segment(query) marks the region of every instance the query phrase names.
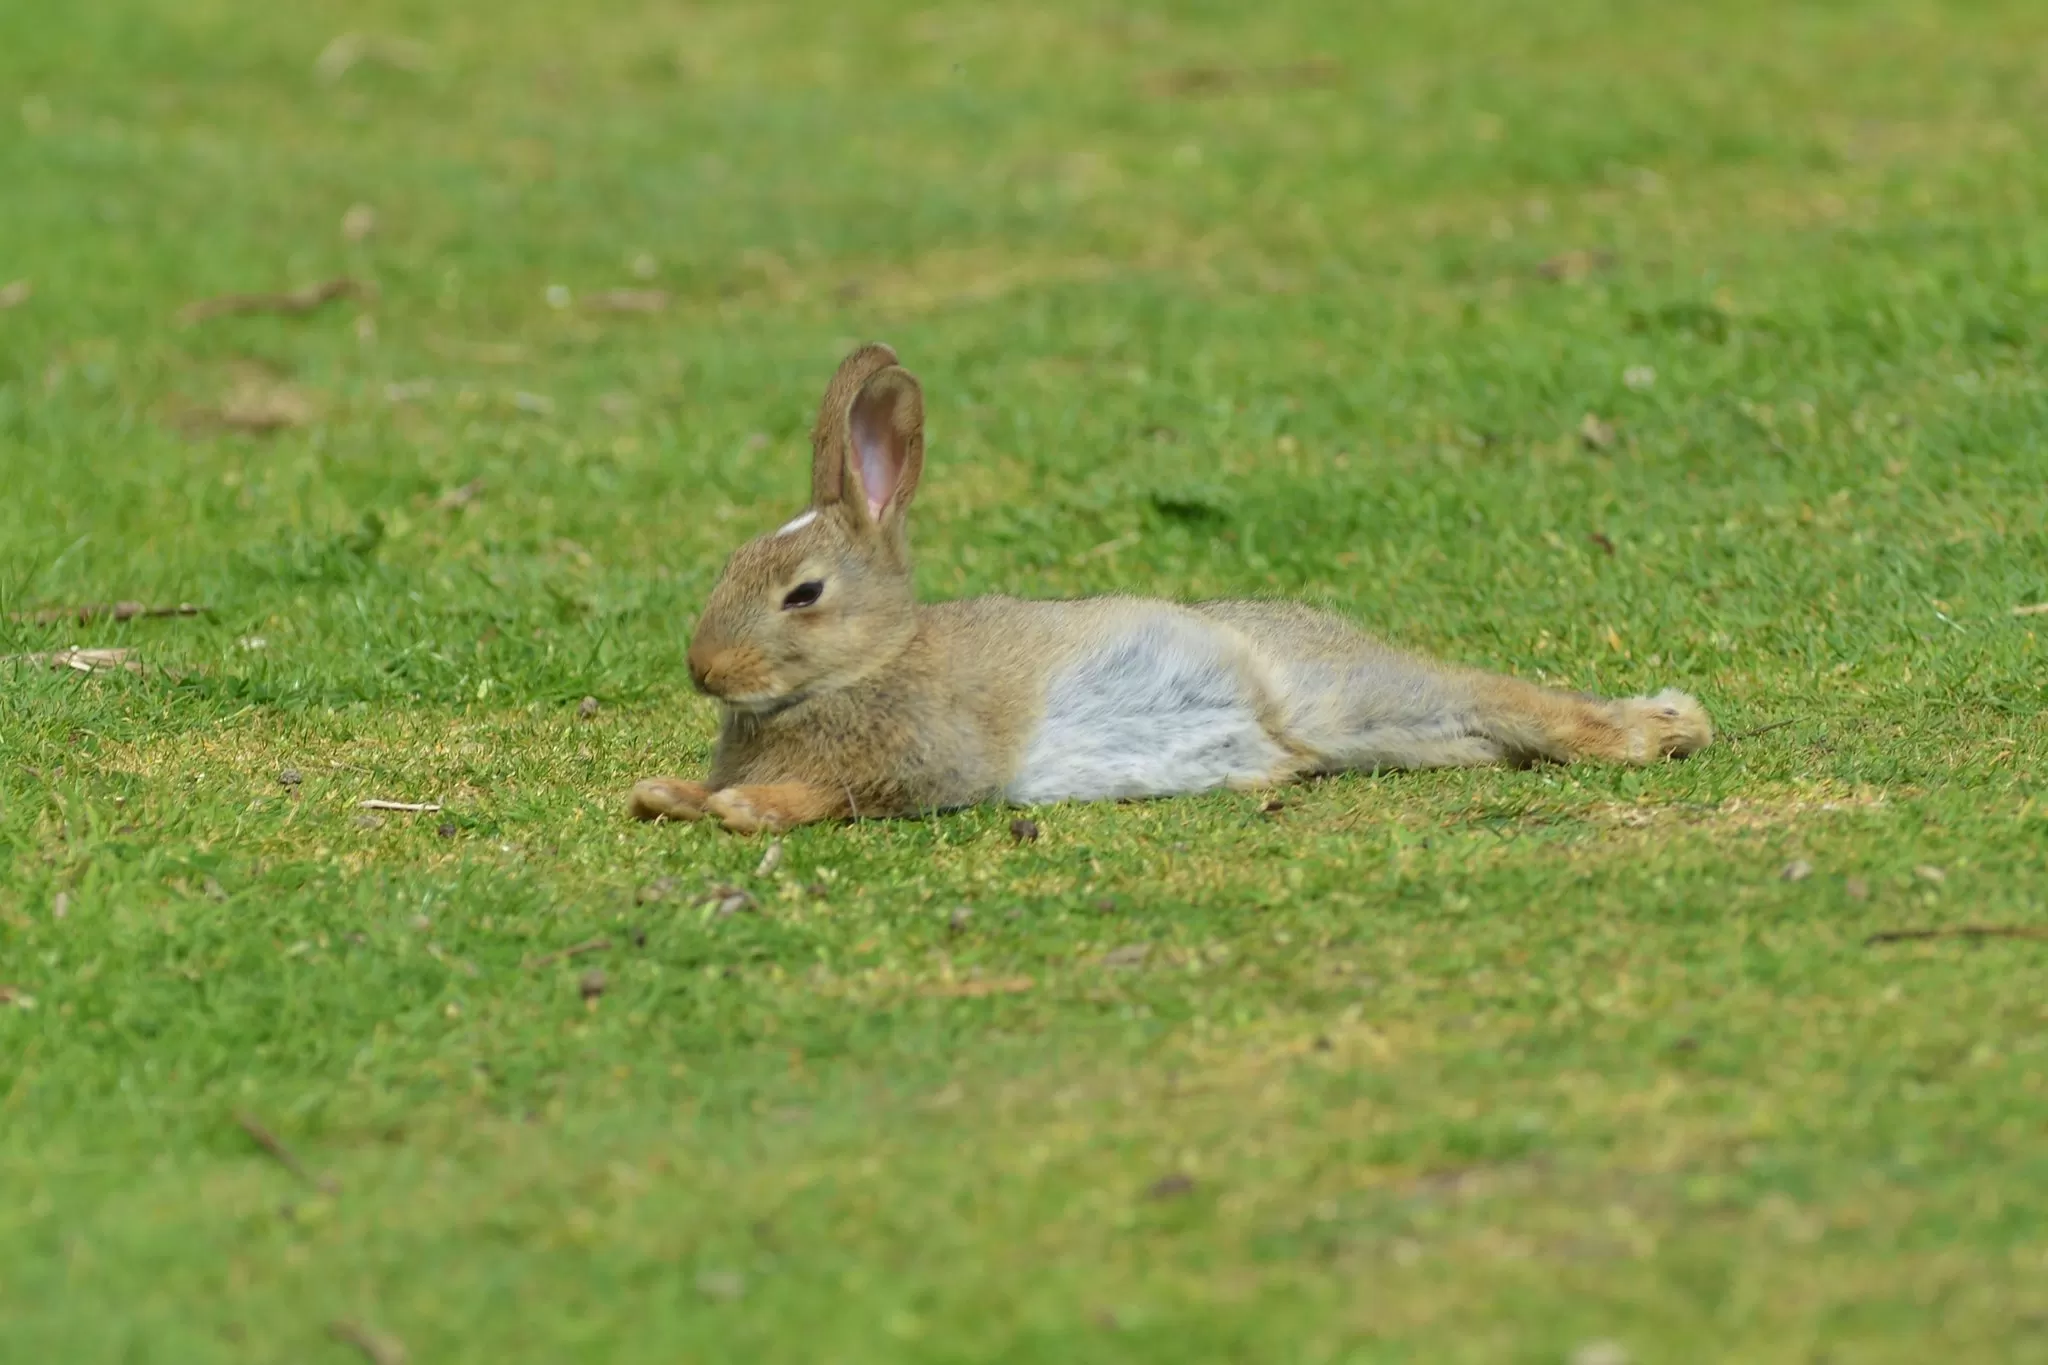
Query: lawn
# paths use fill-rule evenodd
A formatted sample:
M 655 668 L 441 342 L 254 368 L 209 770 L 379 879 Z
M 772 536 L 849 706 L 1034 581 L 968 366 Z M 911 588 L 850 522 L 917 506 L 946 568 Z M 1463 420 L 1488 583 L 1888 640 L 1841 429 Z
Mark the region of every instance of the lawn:
M 0 12 L 0 1149 L 0 1359 L 27 1362 L 1311 1362 L 2048 1362 L 2048 674 L 2048 467 L 2048 11 L 2036 0 L 1385 3 L 989 4 L 105 0 Z M 1407 645 L 1570 688 L 1697 693 L 1724 737 L 1688 763 L 1339 777 L 1282 793 L 1034 810 L 806 828 L 773 842 L 625 818 L 634 779 L 702 768 L 716 719 L 683 667 L 693 617 L 729 549 L 803 507 L 810 411 L 842 352 L 886 339 L 926 385 L 931 446 L 914 529 L 923 592 L 1302 596 Z M 344 281 L 281 312 L 192 305 Z M 125 599 L 199 615 L 80 620 L 60 610 Z M 71 647 L 129 651 L 122 667 L 47 666 Z

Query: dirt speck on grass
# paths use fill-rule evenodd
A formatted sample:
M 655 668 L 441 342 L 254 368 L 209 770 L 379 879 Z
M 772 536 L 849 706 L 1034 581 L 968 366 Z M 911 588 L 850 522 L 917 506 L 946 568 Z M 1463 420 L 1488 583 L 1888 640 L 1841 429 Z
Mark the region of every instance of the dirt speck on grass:
M 1193 1177 L 1183 1172 L 1174 1172 L 1158 1178 L 1145 1191 L 1145 1198 L 1150 1201 L 1157 1202 L 1179 1199 L 1192 1194 L 1197 1187 Z

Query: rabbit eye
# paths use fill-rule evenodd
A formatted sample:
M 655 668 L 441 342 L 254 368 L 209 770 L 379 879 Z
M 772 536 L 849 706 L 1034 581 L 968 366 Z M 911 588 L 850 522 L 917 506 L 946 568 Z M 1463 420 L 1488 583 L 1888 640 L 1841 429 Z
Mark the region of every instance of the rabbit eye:
M 815 605 L 820 599 L 825 584 L 819 580 L 801 582 L 785 596 L 782 605 L 785 610 L 806 608 Z

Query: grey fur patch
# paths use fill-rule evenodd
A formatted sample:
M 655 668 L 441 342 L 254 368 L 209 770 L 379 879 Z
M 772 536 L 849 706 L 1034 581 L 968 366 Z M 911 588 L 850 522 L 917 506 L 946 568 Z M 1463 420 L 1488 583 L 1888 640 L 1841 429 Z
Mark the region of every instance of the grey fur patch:
M 1119 799 L 1192 793 L 1270 778 L 1289 758 L 1260 723 L 1255 683 L 1235 656 L 1234 638 L 1195 618 L 1166 612 L 1136 622 L 1050 680 L 1043 720 L 1030 740 L 1022 765 L 1003 795 L 1024 804 L 1068 799 Z

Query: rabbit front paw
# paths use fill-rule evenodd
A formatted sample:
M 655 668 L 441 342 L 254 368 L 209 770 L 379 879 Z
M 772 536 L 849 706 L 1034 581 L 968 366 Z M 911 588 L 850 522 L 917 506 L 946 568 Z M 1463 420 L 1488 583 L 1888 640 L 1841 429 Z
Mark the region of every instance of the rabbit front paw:
M 847 813 L 843 802 L 803 782 L 743 785 L 725 788 L 711 794 L 704 803 L 705 812 L 719 819 L 727 830 L 738 833 L 778 832 L 795 825 L 833 818 Z
M 629 805 L 634 818 L 644 820 L 676 820 L 697 819 L 705 814 L 710 791 L 704 784 L 675 778 L 651 778 L 637 783 L 630 794 Z

